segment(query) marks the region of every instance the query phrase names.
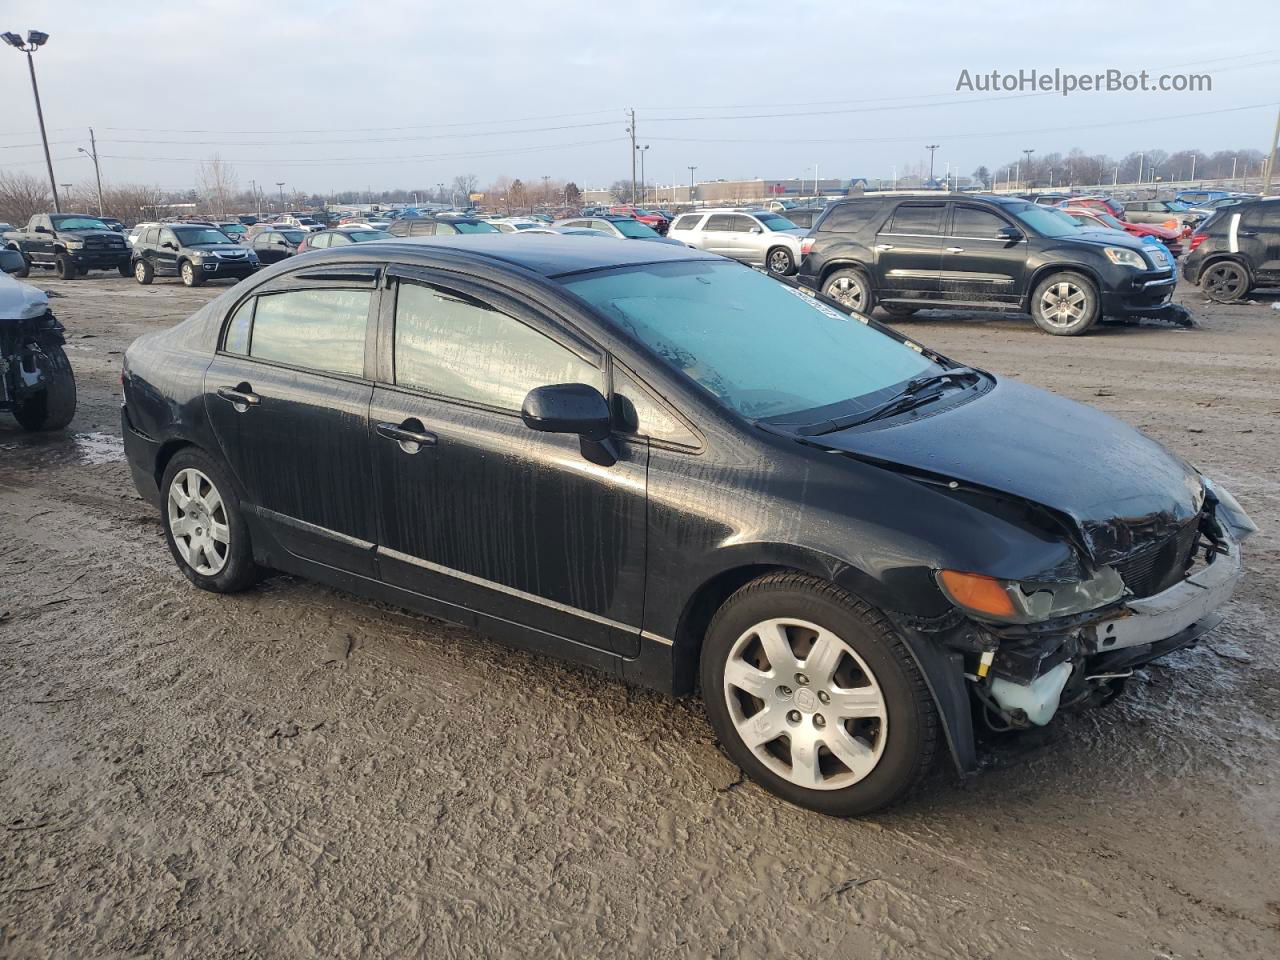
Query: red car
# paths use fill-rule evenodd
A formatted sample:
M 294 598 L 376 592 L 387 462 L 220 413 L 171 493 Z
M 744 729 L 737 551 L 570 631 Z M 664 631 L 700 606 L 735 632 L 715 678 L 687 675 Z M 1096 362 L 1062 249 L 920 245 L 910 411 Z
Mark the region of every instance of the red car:
M 1061 208 L 1063 212 L 1085 226 L 1120 230 L 1139 238 L 1150 236 L 1164 244 L 1176 258 L 1183 252 L 1181 233 L 1156 224 L 1138 224 L 1125 221 L 1100 210 L 1074 207 Z
M 669 225 L 669 220 L 660 214 L 626 205 L 609 207 L 609 214 L 627 216 L 647 225 L 660 234 L 665 236 Z
M 1117 201 L 1103 196 L 1087 196 L 1083 197 L 1072 197 L 1056 205 L 1061 209 L 1068 208 L 1077 209 L 1081 208 L 1108 213 L 1112 216 L 1119 218 L 1123 216 L 1123 205 Z

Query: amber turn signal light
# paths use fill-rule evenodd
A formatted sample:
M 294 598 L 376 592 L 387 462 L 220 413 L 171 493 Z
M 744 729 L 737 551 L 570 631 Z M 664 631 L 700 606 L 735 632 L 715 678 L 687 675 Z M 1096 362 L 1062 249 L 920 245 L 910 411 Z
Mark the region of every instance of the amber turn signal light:
M 1013 601 L 999 581 L 989 576 L 943 570 L 939 572 L 939 581 L 954 602 L 961 606 L 978 613 L 1000 618 L 1011 618 L 1015 616 Z

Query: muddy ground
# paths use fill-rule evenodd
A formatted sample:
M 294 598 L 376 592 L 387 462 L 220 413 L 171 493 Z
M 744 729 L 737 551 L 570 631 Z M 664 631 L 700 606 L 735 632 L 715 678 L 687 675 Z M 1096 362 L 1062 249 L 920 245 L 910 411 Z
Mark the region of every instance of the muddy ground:
M 1048 338 L 1026 319 L 927 314 L 898 326 L 949 354 L 1096 405 L 1145 429 L 1228 485 L 1263 528 L 1247 549 L 1247 576 L 1213 640 L 1142 673 L 1113 706 L 1058 722 L 1048 743 L 1001 750 L 983 776 L 963 788 L 941 775 L 928 792 L 873 820 L 843 822 L 788 807 L 742 779 L 718 750 L 696 700 L 677 702 L 503 647 L 472 633 L 295 579 L 277 578 L 244 595 L 223 598 L 193 590 L 166 553 L 155 512 L 136 497 L 121 459 L 117 413 L 120 354 L 134 336 L 181 319 L 219 291 L 97 275 L 69 283 L 38 277 L 68 329 L 82 400 L 67 434 L 33 439 L 0 414 L 0 957 L 569 957 L 1262 958 L 1280 954 L 1280 481 L 1280 313 L 1269 300 L 1222 308 L 1180 289 L 1200 328 L 1106 327 L 1083 339 Z

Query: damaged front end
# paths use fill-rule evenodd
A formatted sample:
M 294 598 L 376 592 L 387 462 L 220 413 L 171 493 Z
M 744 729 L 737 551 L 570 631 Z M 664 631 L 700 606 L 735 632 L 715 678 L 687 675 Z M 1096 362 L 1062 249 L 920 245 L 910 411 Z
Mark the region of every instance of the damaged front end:
M 1136 668 L 1193 643 L 1221 622 L 1220 608 L 1231 596 L 1241 573 L 1240 544 L 1257 529 L 1230 494 L 1206 480 L 1195 501 L 1200 510 L 1188 520 L 1169 529 L 1140 524 L 1112 524 L 1107 537 L 1084 536 L 1092 555 L 1081 559 L 1089 566 L 1082 579 L 1061 578 L 1061 570 L 1031 581 L 1001 581 L 978 575 L 938 571 L 939 587 L 965 616 L 960 625 L 935 636 L 945 647 L 962 652 L 969 693 L 986 727 L 999 732 L 1047 725 L 1061 709 L 1100 705 L 1115 697 Z

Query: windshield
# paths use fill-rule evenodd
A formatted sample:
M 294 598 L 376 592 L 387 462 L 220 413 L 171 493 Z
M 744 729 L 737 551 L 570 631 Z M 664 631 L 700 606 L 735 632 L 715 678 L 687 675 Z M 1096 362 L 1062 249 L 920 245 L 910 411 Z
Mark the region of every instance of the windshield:
M 1012 214 L 1025 225 L 1042 236 L 1053 238 L 1065 236 L 1078 232 L 1082 227 L 1070 217 L 1058 210 L 1028 203 L 1005 205 L 1005 211 Z
M 228 235 L 237 234 L 242 234 L 247 232 L 247 228 L 241 224 L 225 224 L 219 225 L 219 229 L 224 233 Z
M 211 244 L 224 244 L 232 242 L 230 238 L 219 230 L 211 228 L 194 229 L 188 228 L 186 229 L 175 229 L 175 233 L 179 241 L 185 246 Z
M 647 225 L 631 219 L 620 219 L 611 221 L 624 237 L 633 238 L 644 238 L 656 237 L 660 235 Z
M 301 243 L 304 236 L 303 232 L 299 230 L 281 229 L 274 232 L 283 237 L 291 244 L 296 245 Z
M 775 214 L 757 214 L 755 218 L 768 229 L 772 231 L 780 231 L 798 229 L 797 225 L 793 222 L 785 217 Z
M 940 368 L 923 355 L 854 317 L 840 312 L 795 289 L 740 264 L 710 261 L 681 261 L 628 267 L 568 276 L 560 282 L 652 350 L 658 357 L 716 397 L 722 404 L 749 418 L 776 417 L 843 403 L 873 394 Z
M 100 219 L 86 216 L 68 215 L 50 217 L 54 229 L 63 230 L 110 230 L 109 226 Z
M 363 230 L 361 231 L 353 231 L 345 235 L 352 241 L 357 243 L 390 238 L 391 234 L 385 231 L 377 230 Z
M 1124 230 L 1126 226 L 1119 220 L 1110 214 L 1099 212 L 1097 216 L 1103 222 L 1113 229 Z

